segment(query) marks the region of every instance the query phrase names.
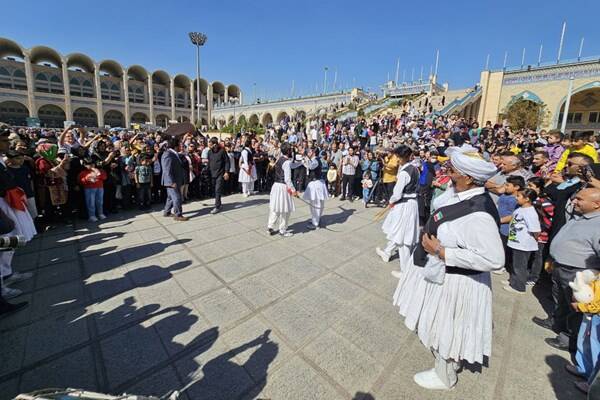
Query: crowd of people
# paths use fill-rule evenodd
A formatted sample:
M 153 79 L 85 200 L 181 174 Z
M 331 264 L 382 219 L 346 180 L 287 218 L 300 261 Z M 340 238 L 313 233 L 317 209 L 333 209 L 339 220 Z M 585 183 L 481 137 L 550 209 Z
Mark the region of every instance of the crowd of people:
M 111 214 L 137 207 L 144 213 L 153 204 L 165 204 L 164 215 L 185 222 L 182 203 L 215 196 L 214 214 L 222 210 L 221 194 L 241 193 L 247 197 L 259 192 L 270 192 L 269 234 L 292 235 L 286 224 L 294 209 L 293 196 L 299 196 L 312 207 L 308 229 L 319 229 L 325 200 L 362 201 L 363 207 L 380 206 L 388 210 L 383 226 L 388 245 L 375 251 L 387 263 L 398 254 L 400 267 L 393 275 L 400 280 L 394 299 L 409 328 L 417 330 L 421 341 L 435 352 L 437 367 L 414 378 L 424 388 L 446 389 L 456 385 L 458 364 L 463 361 L 479 363 L 491 352 L 491 272 L 504 275 L 503 289 L 516 296 L 526 295 L 528 287 L 539 286 L 554 305 L 554 312 L 546 318 L 533 318 L 533 323 L 556 332 L 547 345 L 576 354 L 575 363 L 564 368 L 579 379 L 575 385 L 586 393 L 598 383 L 600 282 L 591 302 L 583 304 L 574 301 L 571 285 L 579 271 L 600 269 L 600 167 L 598 163 L 599 136 L 591 131 L 565 134 L 557 130 L 512 129 L 504 124 L 483 123 L 462 118 L 422 114 L 411 108 L 370 118 L 337 120 L 324 117 L 306 121 L 285 120 L 258 136 L 249 131 L 221 139 L 190 131 L 176 137 L 160 131 L 89 131 L 75 125 L 61 130 L 4 127 L 0 133 L 2 158 L 0 174 L 0 234 L 24 234 L 27 239 L 59 222 L 82 218 L 94 224 Z M 8 250 L 0 257 L 3 299 L 15 298 L 22 293 L 10 285 L 31 276 L 11 270 Z M 443 300 L 466 291 L 478 302 L 476 308 L 460 308 L 450 300 L 443 308 L 446 319 L 425 318 L 423 313 L 439 311 Z M 0 312 L 11 312 L 24 305 L 1 301 Z M 466 332 L 460 341 L 448 341 L 459 329 Z M 550 282 L 552 289 L 544 291 L 543 278 Z M 33 223 L 20 223 L 26 213 Z M 472 314 L 457 321 L 456 313 Z

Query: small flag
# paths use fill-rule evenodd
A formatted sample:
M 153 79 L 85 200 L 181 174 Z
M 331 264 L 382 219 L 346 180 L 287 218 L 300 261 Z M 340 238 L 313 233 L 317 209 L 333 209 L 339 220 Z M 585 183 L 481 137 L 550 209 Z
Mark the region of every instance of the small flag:
M 436 223 L 437 222 L 444 217 L 443 216 L 443 215 L 441 211 L 434 214 L 433 219 Z

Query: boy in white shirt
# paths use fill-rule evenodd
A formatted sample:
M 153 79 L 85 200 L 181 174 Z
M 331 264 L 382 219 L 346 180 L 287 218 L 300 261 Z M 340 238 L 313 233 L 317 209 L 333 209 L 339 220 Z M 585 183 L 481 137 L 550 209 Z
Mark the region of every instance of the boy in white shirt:
M 522 189 L 516 193 L 517 202 L 519 206 L 513 213 L 512 219 L 509 226 L 509 231 L 507 245 L 511 250 L 513 259 L 509 280 L 505 282 L 504 290 L 511 292 L 521 294 L 525 293 L 526 282 L 529 274 L 528 269 L 529 261 L 534 254 L 538 249 L 537 237 L 541 231 L 539 217 L 533 205 L 537 195 L 532 189 Z

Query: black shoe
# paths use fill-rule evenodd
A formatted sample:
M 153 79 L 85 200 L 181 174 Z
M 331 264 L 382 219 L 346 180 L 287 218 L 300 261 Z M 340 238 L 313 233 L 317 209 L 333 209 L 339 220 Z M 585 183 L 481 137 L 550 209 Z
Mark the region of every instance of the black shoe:
M 532 318 L 532 322 L 533 322 L 537 325 L 543 328 L 551 330 L 554 330 L 553 325 L 553 320 L 550 318 L 543 319 L 536 316 Z
M 27 307 L 30 304 L 27 302 L 22 302 L 14 304 L 6 302 L 3 302 L 0 306 L 0 319 L 1 319 Z
M 279 233 L 277 230 L 274 230 L 270 228 L 268 228 L 268 233 L 272 236 L 273 236 Z
M 341 198 L 340 196 L 340 201 L 344 201 L 347 199 L 345 198 L 347 197 L 343 196 Z
M 550 346 L 558 350 L 567 351 L 569 351 L 569 345 L 568 341 L 561 340 L 562 335 L 560 335 L 554 338 L 545 338 L 544 341 Z
M 579 378 L 586 378 L 585 374 L 581 373 L 577 368 L 577 367 L 572 364 L 568 364 L 568 363 L 564 365 L 565 370 L 572 375 Z

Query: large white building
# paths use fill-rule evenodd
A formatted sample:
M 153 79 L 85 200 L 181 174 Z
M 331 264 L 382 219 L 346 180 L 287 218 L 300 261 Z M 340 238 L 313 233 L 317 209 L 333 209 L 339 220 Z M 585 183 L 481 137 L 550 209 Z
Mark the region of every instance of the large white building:
M 81 52 L 64 55 L 49 47 L 37 46 L 27 49 L 10 39 L 0 38 L 0 121 L 16 125 L 27 125 L 27 119 L 34 123 L 38 119 L 42 127 L 62 127 L 65 119 L 89 127 L 128 127 L 133 123 L 148 123 L 165 127 L 169 120 L 186 121 L 197 121 L 197 104 L 200 104 L 200 121 L 206 126 L 211 119 L 213 107 L 224 104 L 242 104 L 242 93 L 236 84 L 226 85 L 218 81 L 210 82 L 200 78 L 200 98 L 198 103 L 197 82 L 183 74 L 172 75 L 162 70 L 148 71 L 141 65 L 124 66 L 113 60 L 96 61 Z

